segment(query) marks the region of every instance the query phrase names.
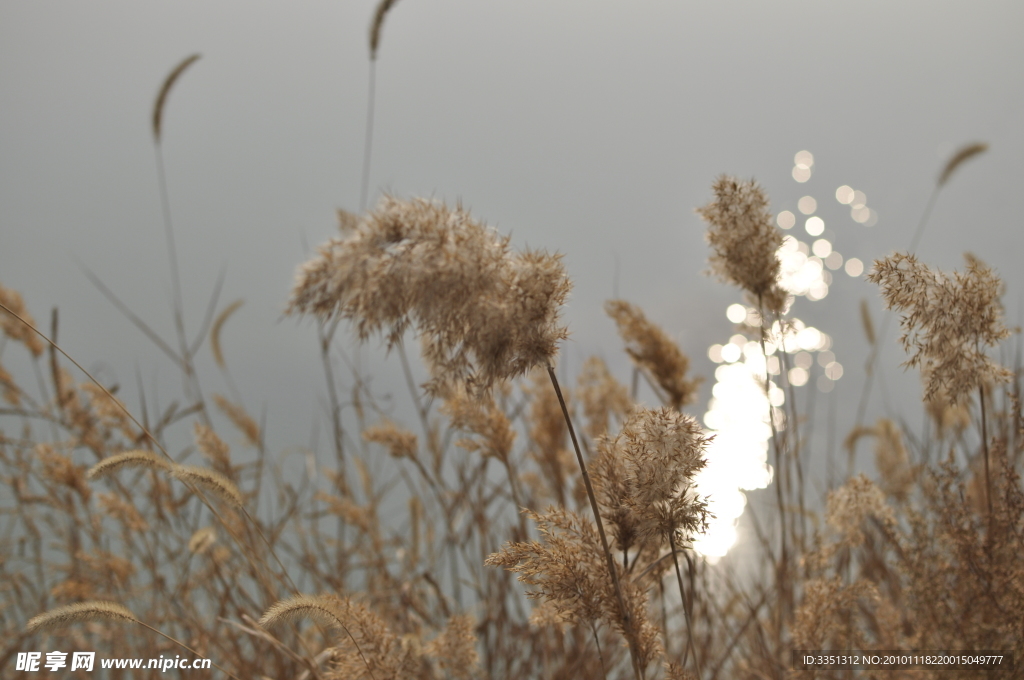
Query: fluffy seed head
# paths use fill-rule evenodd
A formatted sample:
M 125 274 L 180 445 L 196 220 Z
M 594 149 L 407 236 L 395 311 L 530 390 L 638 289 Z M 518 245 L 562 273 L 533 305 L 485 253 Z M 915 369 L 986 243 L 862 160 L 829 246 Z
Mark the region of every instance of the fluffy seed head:
M 59 628 L 75 623 L 88 621 L 109 620 L 132 622 L 138 622 L 137 618 L 125 607 L 117 603 L 105 601 L 87 601 L 59 607 L 34 617 L 26 623 L 26 632 L 33 633 Z
M 966 254 L 967 266 L 965 271 L 950 274 L 929 268 L 910 254 L 898 253 L 877 261 L 867 280 L 879 285 L 888 307 L 902 312 L 901 325 L 904 332 L 900 341 L 911 356 L 904 365 L 920 367 L 925 381 L 925 401 L 945 390 L 951 404 L 958 403 L 986 382 L 1006 382 L 1011 376 L 1010 372 L 990 359 L 984 352 L 1011 334 L 1002 322 L 1001 281 L 992 269 L 970 254 Z
M 408 328 L 415 328 L 420 337 L 424 357 L 433 377 L 427 387 L 435 396 L 460 382 L 476 395 L 487 390 L 497 381 L 520 376 L 531 367 L 548 363 L 556 354 L 558 342 L 568 336 L 566 328 L 558 323 L 560 311 L 571 287 L 559 257 L 539 251 L 511 252 L 507 240 L 473 219 L 465 210 L 422 199 L 406 201 L 384 196 L 375 212 L 364 217 L 350 235 L 323 245 L 318 256 L 301 267 L 287 312 L 311 314 L 326 319 L 338 315 L 354 322 L 361 340 L 379 332 L 386 334 L 389 344 L 397 343 Z
M 782 234 L 772 225 L 768 197 L 755 181 L 746 182 L 723 174 L 713 184 L 715 199 L 707 205 L 698 209 L 698 213 L 709 225 L 706 237 L 714 252 L 709 260 L 711 271 L 724 281 L 737 285 L 761 302 L 768 311 L 779 313 L 784 309 L 787 295 L 778 283 L 780 264 L 776 254 L 782 243 Z

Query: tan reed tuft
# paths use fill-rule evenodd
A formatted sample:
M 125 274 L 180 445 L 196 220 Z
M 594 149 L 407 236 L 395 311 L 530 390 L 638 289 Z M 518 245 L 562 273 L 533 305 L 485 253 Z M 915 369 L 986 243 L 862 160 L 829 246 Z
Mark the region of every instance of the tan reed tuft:
M 182 481 L 209 490 L 224 501 L 233 506 L 241 508 L 244 504 L 243 496 L 235 484 L 223 475 L 211 469 L 197 466 L 185 465 L 175 465 L 171 470 L 173 476 Z
M 465 210 L 422 199 L 404 201 L 384 196 L 376 211 L 364 217 L 355 232 L 345 239 L 335 239 L 320 248 L 320 255 L 301 267 L 287 312 L 310 314 L 325 320 L 337 316 L 354 321 L 361 341 L 376 333 L 385 333 L 390 347 L 400 341 L 406 329 L 413 328 L 419 333 L 423 355 L 433 378 L 426 386 L 434 396 L 460 382 L 474 395 L 488 391 L 495 382 L 520 376 L 535 365 L 546 365 L 557 354 L 558 344 L 568 333 L 559 322 L 560 309 L 571 287 L 559 257 L 539 251 L 511 252 L 507 240 L 473 219 Z
M 723 174 L 713 184 L 715 199 L 707 205 L 698 209 L 697 213 L 709 224 L 706 237 L 714 252 L 710 259 L 711 271 L 723 281 L 735 284 L 747 292 L 760 307 L 775 313 L 781 313 L 786 305 L 787 294 L 778 284 L 780 265 L 776 253 L 782 242 L 782 233 L 773 225 L 767 195 L 755 181 L 743 181 Z
M 123 621 L 135 623 L 139 622 L 133 613 L 122 605 L 114 602 L 102 601 L 88 601 L 71 604 L 56 608 L 34 617 L 28 621 L 25 628 L 27 632 L 34 633 L 61 628 L 76 623 L 90 621 Z
M 965 145 L 955 152 L 948 161 L 944 167 L 937 181 L 937 187 L 943 187 L 959 166 L 968 160 L 987 151 L 990 146 L 986 143 L 977 142 Z
M 245 410 L 242 406 L 236 404 L 219 394 L 214 394 L 213 399 L 219 409 L 244 435 L 247 443 L 251 446 L 259 446 L 260 442 L 260 428 L 256 422 Z
M 904 365 L 921 368 L 925 383 L 924 400 L 930 400 L 941 390 L 945 390 L 951 403 L 958 403 L 986 382 L 1006 382 L 1011 376 L 1010 372 L 990 359 L 984 352 L 1011 334 L 1002 322 L 1003 312 L 1000 301 L 1001 281 L 994 271 L 978 259 L 968 254 L 966 271 L 949 274 L 933 269 L 919 262 L 913 254 L 897 253 L 876 262 L 867 279 L 881 287 L 887 307 L 902 312 L 901 325 L 904 332 L 899 341 L 911 355 Z
M 152 117 L 152 130 L 154 138 L 158 145 L 161 141 L 163 110 L 165 106 L 167 98 L 173 86 L 186 69 L 199 59 L 201 55 L 197 53 L 189 56 L 182 60 L 168 75 L 163 82 L 155 102 Z
M 143 467 L 158 470 L 169 470 L 173 464 L 149 450 L 132 450 L 107 457 L 89 469 L 86 475 L 87 479 L 94 480 L 113 474 L 122 469 Z
M 380 44 L 381 34 L 385 18 L 390 9 L 396 4 L 397 0 L 380 0 L 375 9 L 370 31 L 369 45 L 370 47 L 370 57 L 372 61 L 376 60 L 378 48 Z
M 417 438 L 415 434 L 400 427 L 389 419 L 384 419 L 378 424 L 363 430 L 362 436 L 365 441 L 382 444 L 393 458 L 407 458 L 412 459 L 416 457 L 418 448 Z
M 0 332 L 15 341 L 22 343 L 35 357 L 42 356 L 44 345 L 38 334 L 32 331 L 35 326 L 35 321 L 26 308 L 22 297 L 18 291 L 0 285 L 0 303 L 22 319 L 20 320 L 3 309 L 0 309 Z
M 689 369 L 689 359 L 660 327 L 648 320 L 640 308 L 623 300 L 610 300 L 605 303 L 605 312 L 616 321 L 620 335 L 626 343 L 626 351 L 637 367 L 643 370 L 668 396 L 668 402 L 676 411 L 695 400 L 701 379 L 686 379 L 686 374 Z

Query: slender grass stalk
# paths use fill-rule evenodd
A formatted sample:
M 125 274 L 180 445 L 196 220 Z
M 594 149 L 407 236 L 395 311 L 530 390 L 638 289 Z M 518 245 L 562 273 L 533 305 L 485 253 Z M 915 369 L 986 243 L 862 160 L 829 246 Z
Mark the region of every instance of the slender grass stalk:
M 595 493 L 565 401 L 552 365 L 548 362 L 547 370 L 561 407 L 574 448 L 591 507 L 594 514 L 598 532 L 605 555 L 607 567 L 616 593 L 618 606 L 624 623 L 624 629 L 628 632 L 627 636 L 634 673 L 637 680 L 642 680 L 643 676 L 642 670 L 639 666 L 635 637 L 633 633 L 631 619 L 626 608 L 621 586 L 607 538 Z

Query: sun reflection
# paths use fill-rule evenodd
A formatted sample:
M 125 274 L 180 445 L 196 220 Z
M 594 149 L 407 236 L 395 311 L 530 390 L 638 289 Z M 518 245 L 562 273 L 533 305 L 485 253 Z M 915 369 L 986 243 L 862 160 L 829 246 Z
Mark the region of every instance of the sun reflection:
M 709 510 L 717 515 L 709 524 L 709 531 L 694 542 L 695 550 L 712 560 L 725 555 L 737 539 L 736 526 L 746 504 L 744 491 L 765 488 L 772 482 L 773 470 L 767 459 L 772 429 L 771 417 L 778 432 L 786 429 L 783 407 L 786 402 L 786 389 L 814 388 L 823 393 L 831 392 L 845 371 L 834 355 L 831 336 L 795 317 L 787 317 L 784 324 L 774 321 L 761 338 L 762 320 L 757 308 L 735 302 L 726 308 L 726 318 L 745 332 L 733 334 L 726 343 L 711 345 L 707 357 L 717 365 L 711 399 L 702 422 L 714 437 L 708 447 L 708 465 L 697 477 L 698 494 L 709 496 Z M 808 194 L 797 201 L 799 213 L 808 216 L 803 225 L 814 243 L 802 241 L 793 234 L 786 234 L 776 254 L 780 262 L 779 285 L 791 296 L 786 305 L 787 311 L 798 296 L 815 302 L 826 297 L 833 282 L 833 272 L 842 269 L 851 277 L 862 276 L 865 264 L 858 258 L 846 258 L 834 249 L 832 232 L 826 239 L 824 218 L 815 214 L 822 205 Z M 834 193 L 839 204 L 850 206 L 852 218 L 868 227 L 877 221 L 877 214 L 868 207 L 865 193 L 843 184 Z M 810 178 L 814 160 L 811 153 L 803 150 L 794 156 L 793 179 L 803 184 Z M 792 229 L 797 221 L 794 211 L 784 210 L 774 220 L 782 230 Z

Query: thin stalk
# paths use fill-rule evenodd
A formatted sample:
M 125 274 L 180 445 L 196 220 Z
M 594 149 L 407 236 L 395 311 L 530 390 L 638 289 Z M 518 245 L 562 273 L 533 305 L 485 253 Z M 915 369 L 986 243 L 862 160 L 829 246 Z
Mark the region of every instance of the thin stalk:
M 604 528 L 596 497 L 564 398 L 552 365 L 548 363 L 547 368 L 548 374 L 560 404 L 574 448 L 590 503 L 594 514 L 599 535 L 605 555 L 607 568 L 612 580 L 624 626 L 624 630 L 628 631 L 627 638 L 635 677 L 639 680 L 643 677 L 639 664 L 631 620 L 627 610 L 621 586 Z
M 366 124 L 360 198 L 360 213 L 365 212 L 368 200 L 370 167 L 371 167 L 372 143 L 374 120 L 375 96 L 375 83 L 376 61 L 371 59 L 369 69 L 368 98 Z
M 687 649 L 682 660 L 685 667 L 686 658 L 689 653 L 693 653 L 694 663 L 697 670 L 697 678 L 703 677 L 701 665 L 697 655 L 692 636 L 692 614 L 691 610 L 692 600 L 688 599 L 685 593 L 681 571 L 678 559 L 678 555 L 673 532 L 669 534 L 669 540 L 674 567 L 678 585 L 687 628 Z
M 980 410 L 985 477 L 988 515 L 989 532 L 989 542 L 992 538 L 992 524 L 993 518 L 992 489 L 990 477 L 990 472 L 989 451 L 987 433 L 984 385 L 979 385 Z
M 768 371 L 764 322 L 765 317 L 762 296 L 758 295 L 758 310 L 761 321 L 760 330 L 760 346 L 766 362 L 764 390 L 769 409 L 769 419 L 772 436 L 772 442 L 776 465 L 776 476 L 775 481 L 777 503 L 780 516 L 781 541 L 780 559 L 776 565 L 776 582 L 784 605 L 786 598 L 786 587 L 784 581 L 784 573 L 787 567 L 786 516 L 782 487 L 783 471 L 782 451 L 778 439 L 778 433 L 775 425 L 774 408 L 770 399 L 770 375 Z M 780 640 L 782 633 L 782 613 L 785 607 L 779 607 L 779 620 L 776 629 Z M 780 359 L 780 371 L 785 370 Z M 782 329 L 780 319 L 780 334 Z

